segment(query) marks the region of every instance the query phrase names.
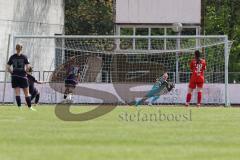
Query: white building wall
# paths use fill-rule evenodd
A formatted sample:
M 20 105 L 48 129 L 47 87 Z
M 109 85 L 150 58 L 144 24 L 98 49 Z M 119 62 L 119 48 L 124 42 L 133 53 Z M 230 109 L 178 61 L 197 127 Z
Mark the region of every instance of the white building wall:
M 178 22 L 186 24 L 200 24 L 201 20 L 201 0 L 116 0 L 116 23 L 131 24 L 170 24 Z
M 9 34 L 14 35 L 47 35 L 62 34 L 64 31 L 64 4 L 63 0 L 4 0 L 0 0 L 0 57 L 0 70 L 4 70 L 5 68 L 7 52 L 8 40 Z M 28 56 L 33 67 L 42 70 L 49 70 L 50 66 L 54 60 L 55 56 L 54 41 L 52 40 L 44 40 L 40 41 L 32 40 L 30 44 L 27 40 L 20 39 L 16 42 L 22 43 L 24 48 L 24 53 Z M 4 74 L 0 72 L 0 81 L 3 81 Z M 13 52 L 12 50 L 13 46 L 11 43 L 10 48 L 10 53 L 9 57 Z M 48 46 L 50 45 L 52 46 L 51 50 Z

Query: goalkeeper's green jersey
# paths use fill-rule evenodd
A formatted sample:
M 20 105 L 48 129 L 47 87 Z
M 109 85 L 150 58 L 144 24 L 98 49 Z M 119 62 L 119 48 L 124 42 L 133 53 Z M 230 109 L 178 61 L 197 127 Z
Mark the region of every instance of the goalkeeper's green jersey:
M 163 85 L 161 84 L 166 83 L 166 79 L 165 81 L 162 75 L 156 82 L 153 86 L 152 89 L 158 89 Z

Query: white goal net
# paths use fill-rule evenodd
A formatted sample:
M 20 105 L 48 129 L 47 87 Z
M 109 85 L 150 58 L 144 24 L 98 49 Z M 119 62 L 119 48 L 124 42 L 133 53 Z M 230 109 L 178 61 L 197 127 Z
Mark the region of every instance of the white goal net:
M 64 80 L 67 74 L 64 66 L 68 64 L 77 64 L 81 69 L 81 78 L 79 84 L 79 91 L 75 97 L 74 103 L 102 103 L 92 92 L 85 95 L 80 91 L 86 91 L 86 87 L 96 90 L 102 90 L 118 97 L 114 100 L 103 100 L 107 103 L 126 103 L 131 101 L 135 98 L 137 94 L 130 94 L 133 92 L 140 92 L 147 91 L 157 78 L 164 72 L 168 72 L 170 81 L 176 84 L 174 91 L 160 98 L 157 103 L 171 104 L 184 103 L 186 94 L 187 86 L 191 74 L 189 67 L 190 60 L 194 58 L 194 51 L 199 50 L 203 52 L 202 57 L 206 59 L 207 65 L 207 69 L 205 72 L 206 85 L 204 87 L 204 95 L 203 102 L 207 104 L 228 104 L 228 61 L 230 46 L 227 36 L 14 36 L 12 47 L 19 43 L 23 45 L 23 53 L 28 56 L 30 62 L 34 70 L 34 75 L 41 81 L 50 82 L 46 85 L 39 86 L 42 96 L 41 103 L 58 103 L 62 98 L 62 92 L 64 89 Z M 9 74 L 6 83 L 10 82 Z M 53 87 L 50 83 L 58 84 Z M 3 96 L 7 96 L 6 92 Z M 9 99 L 5 98 L 6 102 Z M 93 94 L 92 97 L 88 95 Z

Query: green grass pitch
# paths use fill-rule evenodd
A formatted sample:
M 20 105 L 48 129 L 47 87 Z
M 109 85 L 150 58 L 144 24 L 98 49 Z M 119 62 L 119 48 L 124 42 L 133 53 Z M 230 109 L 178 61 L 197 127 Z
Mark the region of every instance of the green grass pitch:
M 54 106 L 49 106 L 43 105 L 37 107 L 37 112 L 30 111 L 25 107 L 21 112 L 16 106 L 0 106 L 0 160 L 41 160 L 45 159 L 54 160 L 90 160 L 94 159 L 101 160 L 158 160 L 162 159 L 167 160 L 214 160 L 239 159 L 240 155 L 240 109 L 234 107 L 230 108 L 218 107 L 205 107 L 198 109 L 194 107 L 189 108 L 168 106 L 148 107 L 141 107 L 137 108 L 131 107 L 118 107 L 107 115 L 90 121 L 80 122 L 65 122 L 58 119 L 54 113 Z M 83 106 L 75 107 L 71 111 L 75 113 L 84 112 L 94 107 Z M 167 117 L 157 117 L 160 113 Z

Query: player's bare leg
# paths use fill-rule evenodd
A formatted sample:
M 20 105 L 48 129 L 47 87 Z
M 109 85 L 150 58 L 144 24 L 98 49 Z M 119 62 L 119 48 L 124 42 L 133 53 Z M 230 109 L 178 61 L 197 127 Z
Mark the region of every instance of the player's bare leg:
M 198 95 L 197 96 L 197 106 L 200 107 L 201 106 L 202 96 L 202 88 L 197 88 Z
M 192 88 L 188 88 L 188 93 L 187 94 L 185 106 L 188 107 L 190 103 L 192 96 L 193 89 Z

